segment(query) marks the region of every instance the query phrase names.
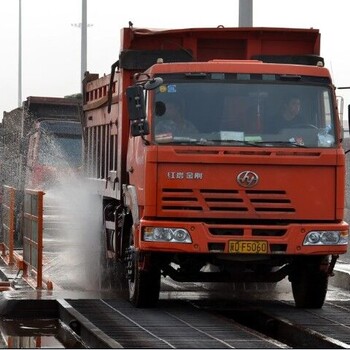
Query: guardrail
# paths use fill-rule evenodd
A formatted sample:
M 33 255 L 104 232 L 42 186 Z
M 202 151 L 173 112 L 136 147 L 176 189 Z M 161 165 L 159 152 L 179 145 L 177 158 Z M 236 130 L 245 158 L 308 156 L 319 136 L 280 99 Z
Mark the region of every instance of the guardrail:
M 15 224 L 15 209 L 16 193 L 16 189 L 12 187 L 8 186 L 3 186 L 2 207 L 2 235 L 3 241 L 1 244 L 2 257 L 6 264 L 13 265 L 17 260 L 18 264 L 18 268 L 22 268 L 22 259 L 15 253 L 14 248 Z
M 45 283 L 47 289 L 52 289 L 52 282 L 43 278 L 43 200 L 44 192 L 42 191 L 26 190 L 24 200 L 24 215 L 23 238 L 23 278 L 33 287 L 37 289 L 43 289 L 43 283 Z
M 32 287 L 36 289 L 41 289 L 45 288 L 49 290 L 53 290 L 53 285 L 51 281 L 43 277 L 43 201 L 44 191 L 25 190 L 23 212 L 23 227 L 21 234 L 23 239 L 23 243 L 22 256 L 14 250 L 15 222 L 16 209 L 15 205 L 16 201 L 16 189 L 8 186 L 3 186 L 2 219 L 2 234 L 3 242 L 0 244 L 2 253 L 1 257 L 7 265 L 12 265 L 16 262 L 19 270 L 23 270 L 23 279 Z

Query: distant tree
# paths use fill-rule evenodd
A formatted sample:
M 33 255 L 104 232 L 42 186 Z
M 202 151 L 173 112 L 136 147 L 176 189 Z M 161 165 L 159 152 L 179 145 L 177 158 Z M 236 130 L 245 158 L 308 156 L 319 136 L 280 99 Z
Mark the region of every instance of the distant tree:
M 73 94 L 64 96 L 64 98 L 69 98 L 76 99 L 80 101 L 82 100 L 82 93 L 75 93 L 77 94 Z

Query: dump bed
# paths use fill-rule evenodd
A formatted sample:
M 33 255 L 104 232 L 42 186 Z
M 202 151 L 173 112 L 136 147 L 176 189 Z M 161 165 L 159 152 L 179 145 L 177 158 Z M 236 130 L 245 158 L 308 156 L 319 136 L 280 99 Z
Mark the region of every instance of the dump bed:
M 43 97 L 29 96 L 23 104 L 27 112 L 27 117 L 40 120 L 45 119 L 49 119 L 70 120 L 79 121 L 79 100 L 70 98 Z
M 315 60 L 319 61 L 320 47 L 320 34 L 318 29 L 265 28 L 229 28 L 220 27 L 216 28 L 207 28 L 164 30 L 133 29 L 127 28 L 122 29 L 122 40 L 119 64 L 121 68 L 135 70 L 146 69 L 156 62 L 159 57 L 166 62 L 208 61 L 213 59 L 236 60 L 247 60 L 258 59 L 271 62 L 284 60 L 289 63 L 315 64 Z

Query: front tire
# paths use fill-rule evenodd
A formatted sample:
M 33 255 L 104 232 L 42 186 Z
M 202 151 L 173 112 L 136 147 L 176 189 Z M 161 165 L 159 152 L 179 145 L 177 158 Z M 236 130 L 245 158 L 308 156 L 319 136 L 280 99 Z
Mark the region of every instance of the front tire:
M 328 285 L 328 274 L 320 269 L 320 264 L 314 263 L 316 264 L 298 264 L 297 271 L 294 272 L 291 280 L 293 296 L 295 301 L 295 306 L 298 308 L 322 308 L 326 297 Z
M 132 250 L 131 254 L 128 256 L 132 259 L 129 261 L 131 265 L 128 270 L 131 272 L 128 277 L 129 281 L 128 283 L 129 287 L 129 301 L 136 307 L 145 308 L 150 307 L 154 307 L 157 303 L 159 299 L 160 288 L 160 284 L 161 278 L 160 269 L 151 263 L 147 264 L 148 266 L 147 270 L 141 268 L 140 263 L 146 257 L 141 257 L 140 254 L 131 248 Z

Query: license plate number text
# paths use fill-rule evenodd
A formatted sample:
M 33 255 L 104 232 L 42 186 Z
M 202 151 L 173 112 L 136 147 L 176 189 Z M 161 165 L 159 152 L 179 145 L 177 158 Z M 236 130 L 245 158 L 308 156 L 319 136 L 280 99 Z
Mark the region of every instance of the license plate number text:
M 253 254 L 267 254 L 268 252 L 268 242 L 266 241 L 240 241 L 237 240 L 233 241 L 229 241 L 229 253 L 234 253 Z

